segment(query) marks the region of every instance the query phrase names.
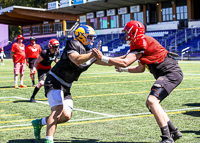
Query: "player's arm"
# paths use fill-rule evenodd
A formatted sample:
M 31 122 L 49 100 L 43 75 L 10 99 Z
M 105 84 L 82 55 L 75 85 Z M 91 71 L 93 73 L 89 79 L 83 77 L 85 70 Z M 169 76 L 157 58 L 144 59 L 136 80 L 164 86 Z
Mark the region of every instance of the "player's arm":
M 44 60 L 39 54 L 39 56 L 34 63 L 33 69 L 33 73 L 35 71 L 37 66 L 39 65 L 37 64 Z
M 69 53 L 68 56 L 71 61 L 77 65 L 80 65 L 88 61 L 89 60 L 94 57 L 92 54 L 92 52 L 90 52 L 86 54 L 80 54 L 77 52 L 71 52 L 73 53 Z
M 137 73 L 141 73 L 145 71 L 145 65 L 142 65 L 139 61 L 138 64 L 139 65 L 124 68 L 116 67 L 115 68 L 117 72 L 124 72 Z
M 113 65 L 119 67 L 126 67 L 133 63 L 134 62 L 142 56 L 142 55 L 140 52 L 139 54 L 129 53 L 124 59 L 116 58 L 106 57 L 102 55 L 104 54 L 100 53 L 102 52 L 96 49 L 92 49 L 94 50 L 92 51 L 94 56 L 95 56 L 96 59 L 103 61 L 106 63 L 110 64 L 108 65 Z
M 12 60 L 14 57 L 14 53 L 15 52 L 11 51 L 11 56 Z
M 25 52 L 26 60 L 26 65 L 29 66 L 28 59 L 28 47 L 27 47 Z
M 57 57 L 54 61 L 56 64 L 58 62 L 58 58 Z

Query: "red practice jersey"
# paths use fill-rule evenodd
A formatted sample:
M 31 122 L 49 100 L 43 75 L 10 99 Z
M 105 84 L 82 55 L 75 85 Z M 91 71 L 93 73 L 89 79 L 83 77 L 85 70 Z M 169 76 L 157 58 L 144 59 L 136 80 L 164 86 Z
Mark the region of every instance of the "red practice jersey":
M 0 49 L 0 53 L 4 52 L 4 50 L 2 46 Z
M 152 37 L 145 35 L 139 35 L 133 40 L 130 46 L 130 52 L 138 53 L 142 53 L 142 55 L 139 60 L 140 60 L 141 64 L 145 65 L 146 64 L 158 64 L 164 61 L 165 58 L 168 52 L 159 42 Z
M 41 46 L 39 44 L 35 44 L 34 46 L 31 44 L 29 44 L 26 48 L 26 57 L 29 58 L 38 58 L 38 57 L 40 54 L 41 50 Z
M 25 63 L 25 45 L 24 44 L 20 44 L 16 42 L 12 45 L 11 51 L 15 54 L 14 55 L 13 59 L 14 57 L 14 63 L 19 63 L 17 62 L 21 63 Z

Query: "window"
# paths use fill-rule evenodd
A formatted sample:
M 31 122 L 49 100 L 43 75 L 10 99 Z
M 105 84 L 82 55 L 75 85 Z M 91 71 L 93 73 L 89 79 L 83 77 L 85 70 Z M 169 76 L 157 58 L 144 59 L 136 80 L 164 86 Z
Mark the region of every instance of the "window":
M 44 25 L 42 26 L 43 28 L 42 30 L 44 35 L 46 33 L 51 33 L 51 28 L 49 23 L 48 25 Z
M 62 23 L 54 23 L 53 26 L 53 32 L 59 31 L 63 31 L 62 27 Z
M 187 19 L 187 6 L 178 6 L 180 7 L 176 7 L 177 20 Z
M 100 17 L 99 26 L 100 24 L 100 29 L 104 29 L 107 28 L 107 17 Z
M 140 13 L 134 13 L 134 18 L 133 19 L 141 22 L 142 24 L 143 22 L 143 12 L 138 12 Z
M 162 15 L 163 21 L 172 21 L 173 19 L 172 12 L 172 8 L 163 8 L 162 11 Z
M 121 23 L 122 21 L 122 25 L 120 26 L 124 27 L 126 24 L 127 23 L 130 21 L 130 14 L 123 14 L 122 17 L 121 21 L 122 19 Z
M 118 15 L 114 16 L 111 16 L 110 19 L 110 24 L 111 28 L 118 28 L 119 26 L 119 19 Z
M 147 10 L 146 12 L 147 22 L 148 24 L 150 20 L 149 19 L 149 11 Z
M 40 26 L 32 26 L 32 35 L 35 35 L 40 34 Z
M 97 18 L 94 18 L 90 19 L 90 26 L 95 30 L 97 30 Z
M 26 35 L 24 36 L 29 35 L 30 35 L 30 27 L 26 28 L 23 28 L 23 35 Z

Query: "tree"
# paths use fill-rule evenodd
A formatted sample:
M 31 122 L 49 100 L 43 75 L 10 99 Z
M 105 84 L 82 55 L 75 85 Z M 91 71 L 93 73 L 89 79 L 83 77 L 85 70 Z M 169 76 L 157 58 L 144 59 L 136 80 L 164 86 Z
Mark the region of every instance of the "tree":
M 19 6 L 34 7 L 41 8 L 45 8 L 45 9 L 47 8 L 47 4 L 50 2 L 56 1 L 54 0 L 0 0 L 0 5 L 1 3 L 2 8 L 4 8 L 16 5 Z M 17 37 L 17 35 L 21 34 L 21 26 L 19 26 L 9 25 L 9 40 L 12 41 Z

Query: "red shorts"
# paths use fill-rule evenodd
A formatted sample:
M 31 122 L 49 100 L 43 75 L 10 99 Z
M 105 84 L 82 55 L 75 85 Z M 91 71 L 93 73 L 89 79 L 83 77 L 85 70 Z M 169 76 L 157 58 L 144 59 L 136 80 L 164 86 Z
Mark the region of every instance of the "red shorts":
M 23 74 L 24 74 L 25 68 L 25 63 L 14 63 L 14 74 L 20 74 L 18 73 Z

